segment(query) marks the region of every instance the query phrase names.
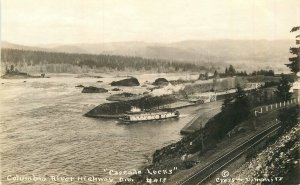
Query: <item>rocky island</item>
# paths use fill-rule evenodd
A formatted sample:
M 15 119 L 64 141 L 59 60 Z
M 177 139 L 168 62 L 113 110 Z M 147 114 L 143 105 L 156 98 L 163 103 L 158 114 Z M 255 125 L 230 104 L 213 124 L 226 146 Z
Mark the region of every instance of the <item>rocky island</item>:
M 92 86 L 88 86 L 90 87 L 83 87 L 82 92 L 83 93 L 105 93 L 109 91 L 103 88 L 100 88 Z
M 29 75 L 29 74 L 24 72 L 20 72 L 17 68 L 14 67 L 14 65 L 11 65 L 9 69 L 6 65 L 5 74 L 1 76 L 1 78 L 6 79 L 14 79 L 31 78 L 45 78 L 45 74 L 43 73 L 42 72 L 41 76 L 35 76 Z
M 167 79 L 163 78 L 157 78 L 153 83 L 152 85 L 160 86 L 164 86 L 169 84 L 169 81 Z
M 131 77 L 132 78 L 125 79 L 118 81 L 113 81 L 111 84 L 111 86 L 139 86 L 140 84 L 137 78 Z
M 83 115 L 88 117 L 107 118 L 119 118 L 123 116 L 123 115 L 126 111 L 130 111 L 132 106 L 139 107 L 143 109 L 157 109 L 162 107 L 167 104 L 173 103 L 177 101 L 176 97 L 173 95 L 153 96 L 145 95 L 135 99 L 131 99 L 124 101 L 114 102 L 110 103 L 106 103 L 99 105 L 85 114 Z

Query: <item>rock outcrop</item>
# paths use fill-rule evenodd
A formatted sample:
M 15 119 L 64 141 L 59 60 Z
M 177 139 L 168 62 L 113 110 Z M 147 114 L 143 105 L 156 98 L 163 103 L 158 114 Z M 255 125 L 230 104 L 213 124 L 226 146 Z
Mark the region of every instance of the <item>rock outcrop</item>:
M 172 95 L 167 95 L 156 97 L 154 97 L 146 95 L 137 95 L 141 97 L 135 98 L 131 100 L 114 102 L 101 104 L 91 110 L 85 114 L 85 116 L 90 117 L 104 117 L 104 116 L 108 118 L 110 115 L 111 119 L 113 116 L 118 117 L 118 116 L 123 114 L 127 111 L 130 111 L 131 107 L 134 106 L 138 107 L 142 107 L 145 109 L 149 109 L 158 108 L 156 107 L 176 102 L 178 100 Z
M 80 84 L 75 86 L 75 87 L 79 88 L 83 88 L 84 86 Z
M 163 78 L 157 78 L 153 83 L 153 85 L 160 86 L 164 86 L 169 84 L 169 81 L 167 79 Z
M 81 74 L 75 77 L 76 78 L 104 78 L 102 76 L 87 74 Z
M 114 88 L 110 91 L 120 91 L 122 89 L 116 88 Z
M 100 88 L 92 86 L 88 86 L 90 87 L 84 87 L 82 91 L 82 93 L 105 93 L 109 91 L 103 88 Z
M 114 81 L 110 84 L 113 86 L 139 86 L 140 84 L 138 80 L 136 78 L 132 77 L 131 78 L 125 79 L 118 81 Z

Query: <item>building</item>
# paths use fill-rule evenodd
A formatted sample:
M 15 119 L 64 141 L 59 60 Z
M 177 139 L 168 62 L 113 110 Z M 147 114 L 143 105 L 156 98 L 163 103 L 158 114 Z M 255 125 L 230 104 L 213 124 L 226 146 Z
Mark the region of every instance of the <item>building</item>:
M 256 89 L 263 86 L 265 84 L 262 82 L 258 82 L 254 83 L 247 83 L 246 86 L 247 89 Z

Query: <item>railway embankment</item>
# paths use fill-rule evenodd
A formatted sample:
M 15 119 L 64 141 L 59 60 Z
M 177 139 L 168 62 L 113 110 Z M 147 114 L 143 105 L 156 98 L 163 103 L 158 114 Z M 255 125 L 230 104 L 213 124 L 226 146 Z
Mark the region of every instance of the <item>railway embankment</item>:
M 238 128 L 234 128 L 235 132 L 233 132 L 229 135 L 226 134 L 223 138 L 219 139 L 214 138 L 217 128 L 220 123 L 215 122 L 217 115 L 210 119 L 206 125 L 205 130 L 206 135 L 204 137 L 199 130 L 184 137 L 179 141 L 156 151 L 153 155 L 152 164 L 144 168 L 141 175 L 135 175 L 131 177 L 138 182 L 146 182 L 146 178 L 150 178 L 146 171 L 147 170 L 151 170 L 177 168 L 174 173 L 167 175 L 156 174 L 154 177 L 158 179 L 163 178 L 167 178 L 166 184 L 171 184 L 178 183 L 206 165 L 211 163 L 227 152 L 233 149 L 250 138 L 256 135 L 260 132 L 273 124 L 277 120 L 279 109 L 274 109 L 255 118 L 255 127 L 253 127 L 253 118 L 245 121 L 239 124 Z M 122 184 L 127 184 L 123 182 Z

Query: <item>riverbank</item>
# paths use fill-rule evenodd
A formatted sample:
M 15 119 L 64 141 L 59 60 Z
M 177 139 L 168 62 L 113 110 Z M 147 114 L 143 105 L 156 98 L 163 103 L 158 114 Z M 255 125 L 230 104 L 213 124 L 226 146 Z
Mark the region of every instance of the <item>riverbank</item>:
M 274 111 L 257 118 L 255 127 L 253 127 L 253 122 L 251 119 L 244 122 L 239 125 L 239 131 L 234 133 L 229 137 L 227 136 L 219 140 L 214 139 L 206 136 L 205 143 L 204 141 L 205 148 L 202 148 L 201 139 L 201 133 L 196 132 L 185 137 L 176 143 L 174 143 L 156 151 L 153 156 L 152 164 L 144 169 L 166 169 L 176 167 L 176 172 L 168 175 L 155 175 L 155 178 L 166 178 L 168 179 L 166 183 L 172 185 L 177 183 L 183 179 L 190 175 L 212 161 L 216 159 L 225 152 L 230 150 L 248 138 L 266 128 L 271 124 L 272 124 L 271 120 L 276 120 L 278 114 L 278 110 L 274 110 Z M 132 176 L 135 180 L 141 183 L 146 180 L 148 176 L 144 174 L 140 176 Z M 212 129 L 214 129 L 213 122 L 214 118 L 210 119 L 207 124 Z M 207 129 L 205 133 L 210 132 Z M 123 185 L 127 183 L 118 183 Z

